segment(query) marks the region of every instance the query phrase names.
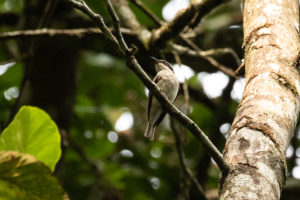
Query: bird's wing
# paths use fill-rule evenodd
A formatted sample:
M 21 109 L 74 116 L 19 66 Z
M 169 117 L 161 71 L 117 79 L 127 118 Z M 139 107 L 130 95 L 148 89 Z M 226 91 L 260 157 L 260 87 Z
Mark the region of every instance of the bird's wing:
M 148 97 L 147 110 L 147 114 L 149 120 L 150 111 L 151 109 L 152 101 L 153 97 L 151 92 L 149 91 Z M 153 80 L 153 81 L 156 85 L 160 79 L 160 76 L 156 75 L 154 79 Z

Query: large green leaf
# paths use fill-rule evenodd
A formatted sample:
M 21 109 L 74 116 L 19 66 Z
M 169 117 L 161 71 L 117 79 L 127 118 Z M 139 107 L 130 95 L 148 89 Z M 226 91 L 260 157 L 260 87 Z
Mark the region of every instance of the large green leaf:
M 38 159 L 44 162 L 53 171 L 61 155 L 60 139 L 60 135 L 57 127 L 48 114 L 42 110 L 38 108 L 29 106 L 23 106 L 16 115 L 14 119 L 10 124 L 3 132 L 0 138 L 0 150 L 9 150 L 16 151 L 33 155 Z
M 27 154 L 22 154 L 18 152 L 8 151 L 2 151 L 0 154 L 0 199 L 3 200 L 62 200 L 67 198 L 64 194 L 64 192 L 57 179 L 52 175 L 50 169 L 41 162 L 32 156 Z

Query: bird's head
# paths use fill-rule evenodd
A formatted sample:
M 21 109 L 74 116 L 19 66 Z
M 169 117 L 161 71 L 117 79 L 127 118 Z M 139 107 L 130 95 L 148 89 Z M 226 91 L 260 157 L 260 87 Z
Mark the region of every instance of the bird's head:
M 155 57 L 151 57 L 155 62 L 156 73 L 157 72 L 158 72 L 162 70 L 171 70 L 174 74 L 174 71 L 171 65 L 171 64 L 164 60 L 156 59 Z

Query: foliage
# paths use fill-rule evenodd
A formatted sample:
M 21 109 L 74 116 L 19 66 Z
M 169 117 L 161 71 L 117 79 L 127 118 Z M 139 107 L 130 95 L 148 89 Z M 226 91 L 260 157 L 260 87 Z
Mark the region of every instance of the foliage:
M 113 51 L 111 46 L 100 36 L 87 38 L 83 37 L 73 39 L 74 48 L 78 48 L 79 54 L 73 56 L 76 73 L 76 90 L 75 99 L 67 102 L 74 105 L 72 114 L 69 118 L 70 124 L 66 131 L 69 137 L 61 143 L 64 147 L 63 156 L 56 174 L 70 198 L 75 200 L 122 199 L 131 200 L 182 199 L 182 173 L 168 116 L 157 129 L 157 137 L 153 143 L 144 139 L 143 134 L 145 128 L 147 96 L 145 87 L 133 73 L 129 71 L 125 64 Z M 0 42 L 0 72 L 6 62 L 15 58 L 15 64 L 0 74 L 0 131 L 2 131 L 0 149 L 6 151 L 0 154 L 1 163 L 0 168 L 0 194 L 7 191 L 8 184 L 12 182 L 12 174 L 26 172 L 25 178 L 45 182 L 37 192 L 48 191 L 52 188 L 59 197 L 50 199 L 58 199 L 62 197 L 63 192 L 44 164 L 48 166 L 53 171 L 60 156 L 60 140 L 58 131 L 54 123 L 46 113 L 37 108 L 23 107 L 9 126 L 4 130 L 9 121 L 17 97 L 24 87 L 22 79 L 28 75 L 28 60 L 19 58 L 21 52 L 18 39 Z M 199 26 L 195 30 L 200 36 L 192 39 L 204 50 L 213 48 L 230 47 L 242 58 L 242 51 L 241 47 L 243 38 L 241 25 L 240 0 L 234 0 L 222 6 L 204 18 Z M 224 101 L 222 95 L 215 98 L 210 99 L 212 103 L 227 111 L 209 108 L 202 100 L 191 97 L 190 103 L 191 109 L 190 116 L 221 149 L 224 143 L 227 130 L 220 131 L 221 125 L 230 124 L 238 103 L 231 98 L 228 91 L 229 102 Z M 215 164 L 209 159 L 204 160 L 206 153 L 202 145 L 188 132 L 182 131 L 183 148 L 186 155 L 186 164 L 200 181 L 204 188 L 208 190 L 217 188 L 219 172 Z M 0 13 L 12 12 L 21 16 L 21 20 L 32 19 L 35 23 L 26 29 L 37 27 L 43 11 L 45 1 L 0 0 Z M 48 28 L 78 28 L 94 26 L 86 16 L 80 12 L 74 11 L 65 4 L 61 3 Z M 103 1 L 86 0 L 85 2 L 96 12 L 101 13 L 108 25 L 112 23 Z M 170 1 L 164 0 L 142 0 L 156 14 L 162 19 L 162 9 Z M 153 22 L 139 9 L 130 2 L 130 7 L 135 13 L 140 23 L 151 30 L 155 27 Z M 194 75 L 188 79 L 188 84 L 202 93 L 204 85 L 199 80 L 200 71 L 193 71 Z M 237 67 L 231 56 L 221 56 L 217 58 L 219 62 L 234 69 Z M 15 191 L 20 191 L 20 195 L 28 194 L 29 190 L 36 190 L 35 185 L 25 184 L 20 187 L 12 185 Z M 124 129 L 117 126 L 124 114 L 133 118 L 131 125 Z M 29 16 L 23 16 L 25 9 L 24 5 L 29 2 L 42 5 L 27 10 Z M 0 31 L 20 30 L 20 26 L 0 25 Z M 185 102 L 181 93 L 176 100 L 176 106 L 181 109 Z M 53 112 L 51 105 L 46 110 L 59 125 L 60 119 Z M 61 48 L 67 47 L 67 38 L 61 37 Z M 4 173 L 4 158 L 10 169 L 9 174 Z M 16 199 L 17 192 L 4 194 Z M 13 181 L 23 181 L 22 175 L 16 177 Z M 48 99 L 39 99 L 35 102 L 43 104 Z M 8 183 L 2 180 L 4 176 L 11 178 Z M 43 40 L 39 38 L 35 44 L 42 45 Z M 55 82 L 57 77 L 53 77 L 46 80 Z M 54 88 L 51 92 L 55 95 L 59 88 Z M 81 21 L 71 20 L 85 18 L 85 24 Z M 143 69 L 150 69 L 151 65 L 144 65 Z M 123 124 L 130 124 L 128 116 Z M 56 52 L 47 51 L 49 57 Z M 208 169 L 200 168 L 207 163 Z M 66 61 L 56 60 L 58 64 Z M 30 199 L 39 199 L 32 195 Z M 36 157 L 39 162 L 27 153 Z M 29 173 L 36 170 L 40 173 Z M 53 37 L 45 38 L 52 41 Z M 67 83 L 69 77 L 64 77 Z M 21 160 L 28 160 L 22 164 Z M 197 191 L 193 193 L 197 198 Z M 8 150 L 20 152 L 7 152 Z M 59 107 L 66 112 L 64 107 Z M 42 64 L 39 68 L 44 69 Z M 130 37 L 128 43 L 132 42 Z M 58 101 L 63 99 L 54 99 Z
M 69 136 L 80 148 L 81 152 L 98 165 L 102 172 L 99 177 L 96 171 L 81 155 L 78 150 L 71 147 L 71 145 L 65 147 L 64 156 L 58 176 L 71 199 L 109 199 L 116 194 L 121 199 L 175 199 L 181 196 L 180 183 L 182 179 L 181 171 L 172 133 L 169 127 L 168 119 L 164 120 L 156 132 L 158 136 L 155 142 L 150 142 L 144 139 L 143 135 L 146 118 L 145 112 L 146 108 L 146 99 L 145 88 L 135 75 L 127 69 L 126 64 L 110 51 L 111 47 L 105 46 L 102 40 L 84 40 L 85 46 L 81 51 L 78 65 L 76 98 L 69 132 Z M 199 41 L 204 49 L 216 47 L 216 38 L 222 30 L 229 28 L 231 11 L 239 9 L 238 3 L 232 3 L 217 10 L 216 14 L 203 21 L 201 29 L 205 31 Z M 19 61 L 0 76 L 0 110 L 1 108 L 0 119 L 3 130 L 9 119 L 11 110 L 16 98 L 6 99 L 2 93 L 15 86 L 21 91 L 24 63 Z M 209 108 L 192 99 L 190 103 L 192 107 L 191 117 L 206 133 L 212 134 L 213 127 L 219 124 L 213 121 L 215 113 Z M 192 137 L 188 132 L 184 138 L 187 165 L 196 173 L 196 168 L 204 152 L 201 144 Z M 95 11 L 101 13 L 109 25 L 111 21 L 105 8 L 103 1 L 86 0 L 87 4 Z M 147 1 L 142 1 L 162 19 L 162 10 L 168 1 L 155 0 Z M 119 130 L 116 126 L 117 122 L 124 113 L 130 113 L 133 118 L 133 124 L 127 130 Z M 154 28 L 154 23 L 132 3 L 130 5 L 142 25 Z M 212 189 L 217 187 L 218 172 L 216 167 L 212 162 L 210 166 L 215 173 L 211 173 L 208 178 L 209 182 L 206 186 Z M 27 117 L 23 118 L 23 114 L 15 116 L 17 120 L 26 120 L 10 124 L 18 131 L 21 125 L 28 128 Z M 21 4 L 11 4 L 16 7 L 10 10 L 6 10 L 5 5 L 9 0 L 0 2 L 1 11 L 12 11 L 20 14 L 23 8 L 18 8 Z M 189 84 L 201 91 L 201 85 L 196 74 L 189 79 Z M 21 136 L 32 142 L 38 139 L 38 143 L 43 142 L 45 147 L 48 142 L 54 145 L 49 139 L 34 138 L 28 135 Z M 5 49 L 0 47 L 0 58 L 5 61 L 10 56 Z M 3 46 L 18 48 L 16 41 L 3 42 Z M 59 15 L 57 20 L 52 26 L 62 27 L 63 22 L 59 17 L 65 15 Z M 179 96 L 176 103 L 180 108 L 184 103 L 183 96 Z M 33 153 L 38 149 L 28 150 L 23 153 L 29 153 L 42 160 L 44 155 L 39 157 Z M 53 163 L 59 155 L 53 156 L 54 151 L 49 149 L 45 153 L 51 154 Z M 19 29 L 7 26 L 0 26 L 2 31 Z M 3 137 L 15 138 L 10 133 L 15 131 L 3 132 Z M 42 125 L 42 120 L 38 118 L 34 126 Z M 81 12 L 75 11 L 78 15 L 88 20 Z M 117 135 L 116 141 L 110 139 L 111 135 Z M 220 98 L 215 98 L 213 102 L 218 103 Z M 21 150 L 15 147 L 5 149 L 16 150 Z M 221 46 L 227 47 L 223 40 Z M 237 103 L 233 103 L 233 112 Z M 227 16 L 225 21 L 221 16 Z M 240 45 L 235 50 L 240 51 Z M 52 170 L 55 164 L 51 164 Z M 228 118 L 226 122 L 231 122 Z M 46 131 L 43 136 L 47 135 Z
M 26 200 L 38 200 L 67 199 L 60 185 L 55 177 L 51 173 L 50 169 L 53 171 L 56 164 L 61 155 L 60 142 L 60 135 L 56 125 L 46 113 L 38 108 L 24 105 L 16 115 L 14 119 L 10 124 L 3 132 L 0 137 L 0 193 L 1 199 L 8 200 L 15 200 L 19 199 Z
M 0 151 L 17 151 L 21 153 L 30 154 L 34 156 L 38 159 L 42 161 L 53 171 L 61 155 L 60 142 L 60 135 L 58 129 L 56 125 L 51 119 L 47 113 L 38 108 L 27 106 L 23 106 L 20 110 L 16 115 L 14 119 L 6 129 L 2 132 L 0 139 Z
M 51 200 L 55 199 L 60 200 L 66 200 L 68 196 L 65 196 L 63 191 L 56 178 L 52 176 L 50 170 L 43 163 L 39 161 L 34 157 L 30 155 L 17 152 L 9 151 L 2 151 L 0 154 L 0 193 L 1 199 L 6 200 Z

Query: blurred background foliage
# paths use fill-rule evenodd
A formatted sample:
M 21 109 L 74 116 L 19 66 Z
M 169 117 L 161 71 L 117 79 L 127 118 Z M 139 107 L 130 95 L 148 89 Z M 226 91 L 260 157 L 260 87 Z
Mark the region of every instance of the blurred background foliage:
M 68 125 L 60 127 L 65 129 L 66 135 L 63 144 L 63 157 L 57 167 L 56 174 L 70 198 L 75 200 L 118 199 L 138 200 L 171 199 L 183 199 L 182 184 L 182 174 L 168 117 L 157 130 L 157 137 L 154 142 L 147 141 L 143 136 L 146 120 L 147 91 L 139 79 L 127 68 L 125 63 L 113 53 L 112 48 L 100 37 L 94 37 L 88 38 L 76 38 L 65 43 L 63 37 L 59 40 L 53 39 L 58 46 L 78 49 L 78 54 L 73 55 L 73 59 L 78 61 L 74 70 L 76 85 L 74 101 L 70 102 L 72 109 Z M 208 106 L 199 99 L 191 98 L 190 103 L 191 107 L 190 116 L 208 135 L 221 151 L 224 145 L 226 137 L 243 89 L 243 79 L 237 80 L 231 80 L 227 75 L 202 71 L 194 71 L 187 66 L 190 73 L 186 76 L 189 85 L 207 96 L 215 108 Z M 204 50 L 213 48 L 230 47 L 242 58 L 242 18 L 239 0 L 235 0 L 223 5 L 204 18 L 199 26 L 194 29 L 198 36 L 192 39 Z M 24 78 L 28 72 L 28 63 L 24 62 L 19 40 L 2 40 L 0 46 L 0 132 L 4 129 L 11 119 L 24 83 Z M 0 0 L 0 32 L 5 32 L 36 27 L 46 1 L 28 0 Z M 217 193 L 219 170 L 207 155 L 203 146 L 190 134 L 182 130 L 181 135 L 183 140 L 186 164 L 193 172 L 205 189 Z M 49 24 L 49 28 L 76 28 L 94 26 L 85 15 L 69 8 L 64 3 L 59 3 L 53 21 Z M 161 11 L 173 12 L 166 8 L 170 2 L 166 0 L 144 0 L 143 2 L 161 19 L 168 14 Z M 295 163 L 300 155 L 300 150 L 296 148 L 299 142 L 297 138 L 293 141 L 294 147 L 289 147 L 289 176 L 293 176 L 291 171 L 299 168 Z M 95 11 L 105 17 L 105 21 L 110 25 L 110 20 L 103 1 L 86 0 L 87 4 Z M 135 6 L 130 4 L 140 23 L 146 27 L 153 28 L 154 24 L 144 13 Z M 220 57 L 219 62 L 235 70 L 237 65 L 232 58 Z M 10 22 L 1 20 L 1 14 L 10 14 L 17 20 Z M 200 199 L 191 182 L 190 187 L 190 199 Z M 185 102 L 183 96 L 179 95 L 175 105 L 181 108 Z M 60 124 L 55 111 L 47 107 L 43 107 Z M 24 16 L 28 18 L 32 17 L 33 25 L 24 24 Z M 45 92 L 55 96 L 57 91 L 48 91 L 44 88 Z M 67 20 L 66 12 L 73 16 L 72 20 Z M 65 61 L 54 58 L 54 63 L 62 63 Z M 56 82 L 55 76 L 48 81 Z M 42 102 L 35 103 L 42 108 Z M 64 113 L 64 106 L 59 108 Z M 29 7 L 36 10 L 25 10 Z M 185 74 L 187 70 L 180 73 Z M 83 19 L 84 23 L 79 22 Z

